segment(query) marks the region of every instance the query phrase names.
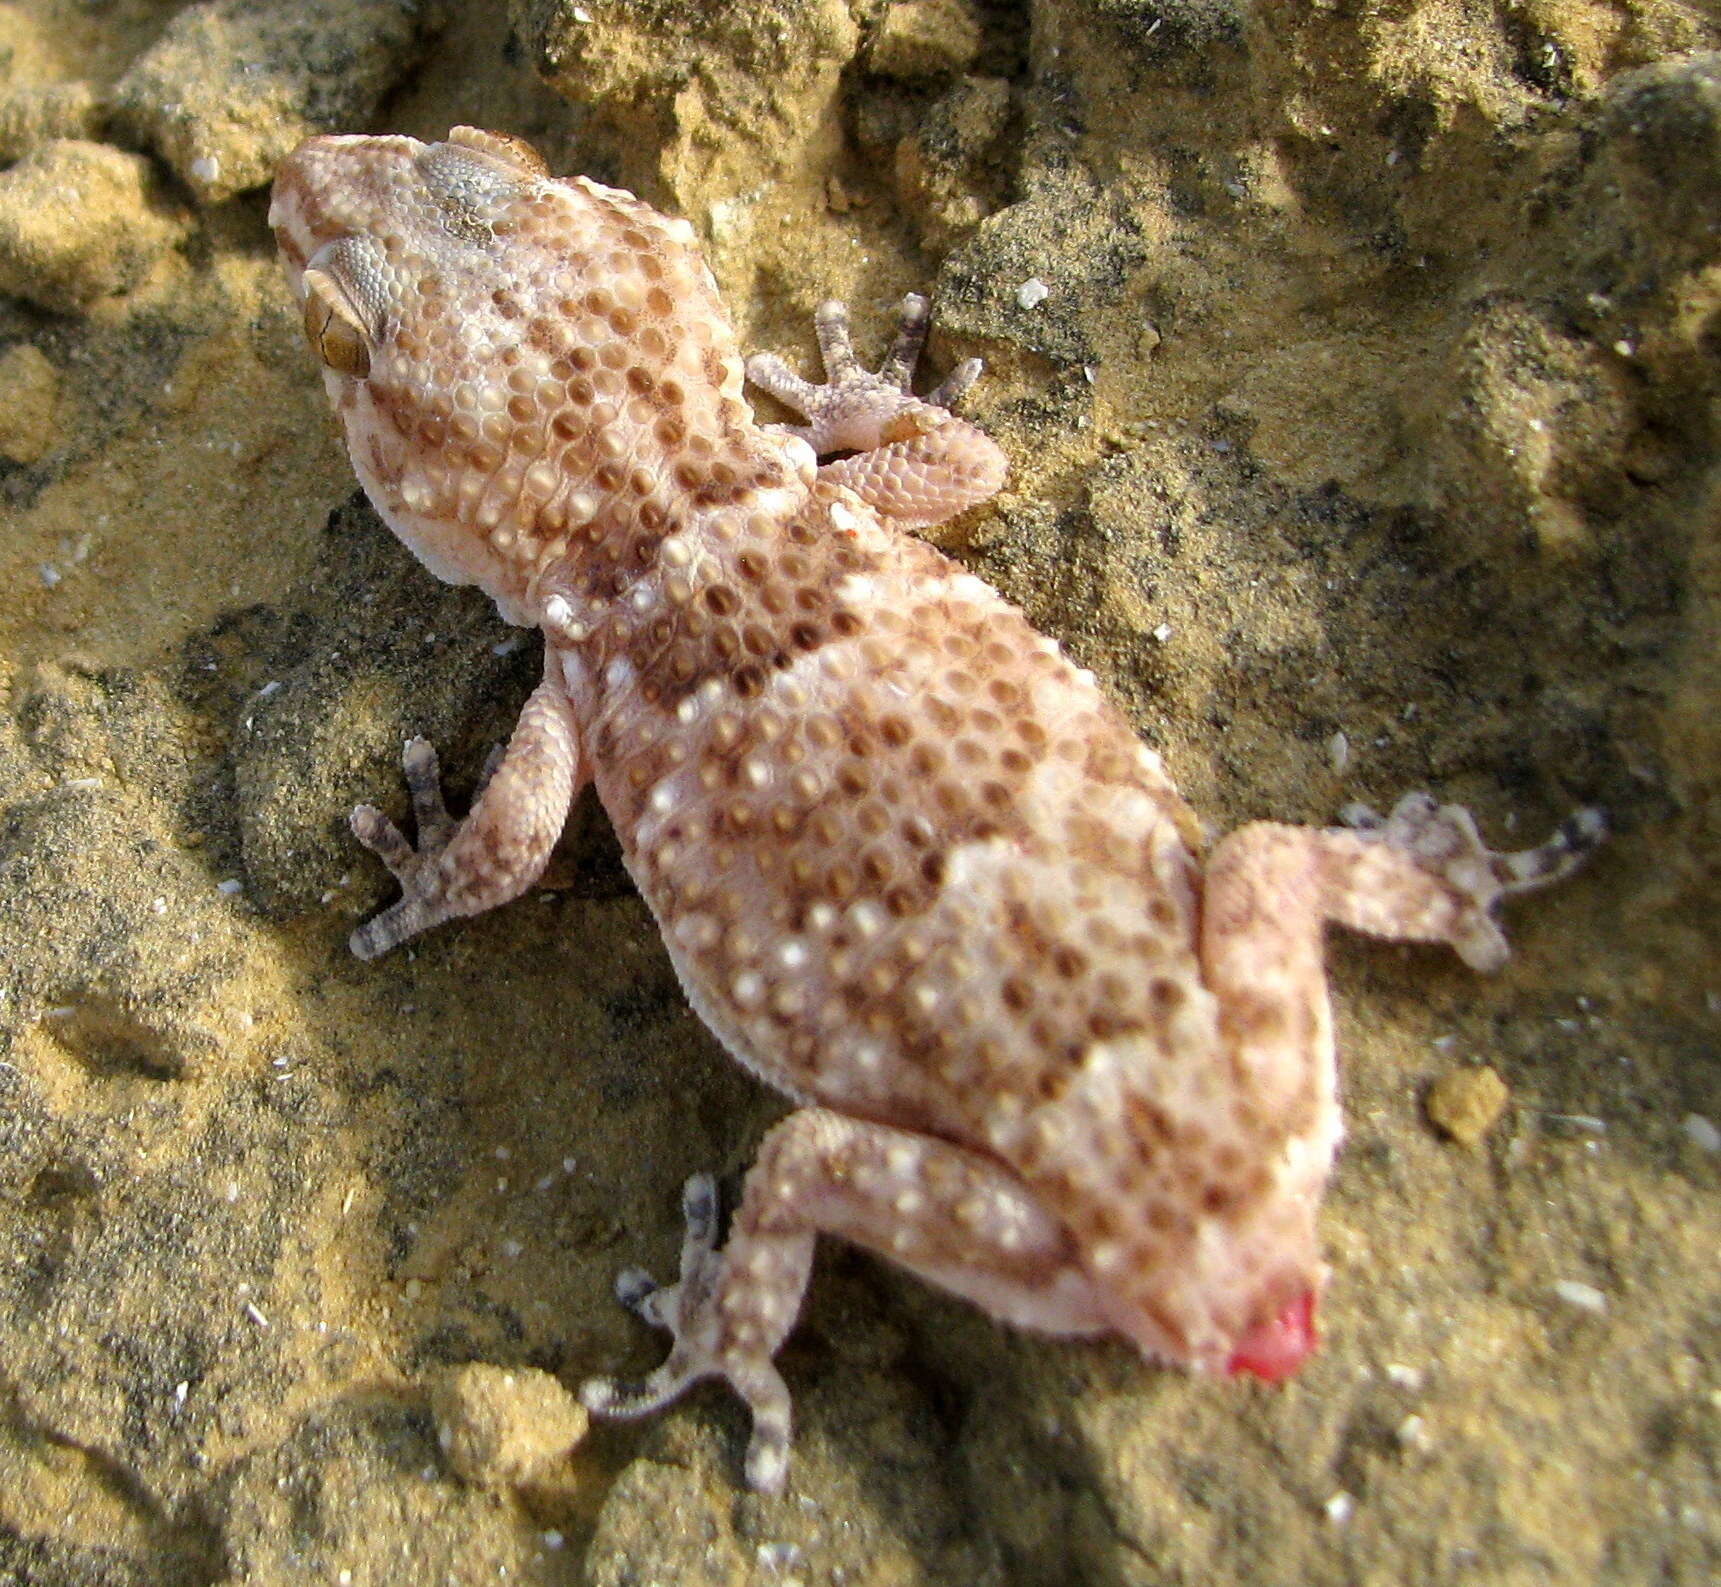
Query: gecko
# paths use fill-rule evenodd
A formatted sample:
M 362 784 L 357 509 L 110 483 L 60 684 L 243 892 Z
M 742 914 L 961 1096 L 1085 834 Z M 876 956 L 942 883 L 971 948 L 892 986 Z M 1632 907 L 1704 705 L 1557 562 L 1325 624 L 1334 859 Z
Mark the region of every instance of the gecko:
M 593 1377 L 580 1393 L 594 1413 L 637 1417 L 708 1377 L 725 1379 L 752 1413 L 745 1480 L 767 1493 L 783 1488 L 791 1445 L 791 1397 L 773 1358 L 796 1320 L 819 1233 L 857 1242 L 1015 1326 L 1066 1337 L 1118 1336 L 1152 1361 L 1278 1381 L 1310 1353 L 1324 1277 L 1315 1216 L 1342 1132 L 1322 938 L 1329 921 L 1382 938 L 1446 944 L 1479 971 L 1504 962 L 1499 900 L 1565 877 L 1604 835 L 1600 811 L 1580 809 L 1538 848 L 1490 851 L 1467 811 L 1415 792 L 1383 817 L 1356 806 L 1331 830 L 1254 821 L 1215 842 L 1116 704 L 996 590 L 914 534 L 990 499 L 1007 475 L 1002 449 L 950 408 L 980 371 L 972 359 L 924 399 L 911 389 L 930 311 L 914 296 L 879 372 L 860 366 L 840 303 L 815 315 L 827 381 L 809 383 L 770 355 L 744 361 L 690 224 L 584 177 L 555 178 L 528 143 L 459 126 L 436 144 L 401 136 L 314 136 L 279 168 L 269 218 L 357 476 L 384 520 L 436 577 L 482 588 L 508 623 L 543 630 L 544 674 L 465 819 L 447 812 L 434 749 L 414 738 L 403 754 L 417 844 L 369 804 L 352 812 L 353 833 L 399 880 L 401 899 L 353 933 L 352 951 L 370 960 L 435 925 L 505 904 L 537 882 L 579 789 L 593 783 L 691 1005 L 729 1053 L 795 1105 L 760 1143 L 722 1243 L 715 1178 L 688 1178 L 678 1279 L 622 1272 L 617 1297 L 672 1340 L 665 1362 L 638 1382 Z M 748 379 L 803 417 L 801 424 L 758 423 L 744 391 Z

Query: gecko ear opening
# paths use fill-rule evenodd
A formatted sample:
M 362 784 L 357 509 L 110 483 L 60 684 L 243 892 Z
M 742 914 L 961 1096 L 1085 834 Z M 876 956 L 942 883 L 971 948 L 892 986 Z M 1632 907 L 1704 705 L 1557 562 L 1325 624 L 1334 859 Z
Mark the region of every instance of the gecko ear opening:
M 329 272 L 310 266 L 303 273 L 304 302 L 303 309 L 305 333 L 314 351 L 325 365 L 352 378 L 363 379 L 369 375 L 371 354 L 368 334 L 342 288 Z

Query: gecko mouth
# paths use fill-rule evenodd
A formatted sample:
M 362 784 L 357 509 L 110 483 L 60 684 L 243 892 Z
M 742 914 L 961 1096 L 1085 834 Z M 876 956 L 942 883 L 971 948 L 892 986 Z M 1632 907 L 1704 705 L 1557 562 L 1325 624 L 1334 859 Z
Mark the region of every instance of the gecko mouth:
M 1294 1298 L 1276 1314 L 1251 1328 L 1238 1342 L 1225 1368 L 1232 1375 L 1248 1373 L 1270 1383 L 1278 1383 L 1293 1375 L 1312 1351 L 1317 1341 L 1314 1319 L 1314 1292 L 1307 1289 Z

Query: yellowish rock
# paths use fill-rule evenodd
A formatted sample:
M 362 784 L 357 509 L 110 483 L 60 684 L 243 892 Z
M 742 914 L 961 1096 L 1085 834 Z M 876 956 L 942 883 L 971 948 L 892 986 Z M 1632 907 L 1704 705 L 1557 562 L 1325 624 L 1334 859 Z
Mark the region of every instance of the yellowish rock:
M 126 291 L 138 283 L 157 257 L 179 237 L 181 225 L 156 195 L 148 162 L 142 157 L 104 144 L 63 138 L 40 145 L 0 175 L 0 291 L 21 296 L 52 312 L 79 312 L 101 297 Z
M 905 0 L 887 7 L 872 37 L 865 62 L 877 74 L 900 80 L 914 80 L 952 75 L 966 69 L 977 57 L 981 43 L 980 18 L 967 0 Z
M 515 1487 L 542 1478 L 547 1468 L 584 1439 L 590 1421 L 584 1407 L 551 1375 L 540 1370 L 473 1363 L 449 1371 L 432 1386 L 431 1405 L 441 1447 L 451 1468 L 467 1482 L 491 1489 Z
M 87 81 L 75 80 L 43 85 L 19 85 L 0 89 L 0 161 L 10 162 L 43 143 L 56 139 L 93 137 L 101 120 L 101 110 L 94 88 Z
M 203 0 L 179 10 L 149 49 L 137 58 L 114 89 L 119 122 L 158 151 L 202 204 L 215 203 L 269 182 L 278 161 L 309 134 L 352 129 L 368 121 L 382 97 L 408 70 L 426 39 L 440 26 L 440 8 L 400 4 L 398 0 L 301 0 L 291 6 L 256 5 L 253 0 Z
M 1437 1129 L 1460 1145 L 1471 1147 L 1477 1146 L 1497 1122 L 1509 1099 L 1509 1090 L 1496 1071 L 1486 1065 L 1468 1065 L 1448 1072 L 1437 1079 L 1429 1089 L 1424 1104 L 1426 1114 Z
M 53 364 L 38 349 L 27 343 L 18 343 L 0 355 L 0 454 L 17 464 L 35 464 L 53 445 L 56 439 L 59 402 L 59 375 Z

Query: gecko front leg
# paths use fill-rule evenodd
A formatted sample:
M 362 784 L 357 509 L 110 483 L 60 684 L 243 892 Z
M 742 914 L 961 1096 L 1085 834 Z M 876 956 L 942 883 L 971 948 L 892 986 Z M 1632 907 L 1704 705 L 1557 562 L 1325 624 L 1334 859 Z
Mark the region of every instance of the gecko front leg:
M 747 360 L 748 379 L 806 417 L 807 424 L 780 428 L 807 441 L 821 458 L 843 453 L 820 467 L 820 479 L 845 486 L 901 528 L 923 528 L 942 522 L 996 494 L 1008 470 L 1003 452 L 983 431 L 950 413 L 949 405 L 971 386 L 983 368 L 980 359 L 965 360 L 927 399 L 916 397 L 908 387 L 931 321 L 927 299 L 911 294 L 901 304 L 899 330 L 891 351 L 876 374 L 863 368 L 853 350 L 846 307 L 834 300 L 821 304 L 815 315 L 815 328 L 828 378 L 824 385 L 806 381 L 772 354 L 757 355 Z
M 358 840 L 380 857 L 404 889 L 401 900 L 353 932 L 349 946 L 359 958 L 370 960 L 444 920 L 477 914 L 518 897 L 541 876 L 576 793 L 590 775 L 579 745 L 576 720 L 551 654 L 546 656 L 546 676 L 526 703 L 504 754 L 465 819 L 457 823 L 445 809 L 435 749 L 422 737 L 408 741 L 402 763 L 414 807 L 418 841 L 415 849 L 381 810 L 363 803 L 352 812 L 351 827 Z

